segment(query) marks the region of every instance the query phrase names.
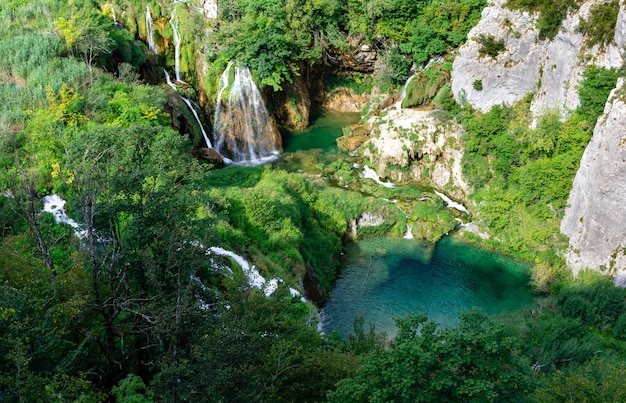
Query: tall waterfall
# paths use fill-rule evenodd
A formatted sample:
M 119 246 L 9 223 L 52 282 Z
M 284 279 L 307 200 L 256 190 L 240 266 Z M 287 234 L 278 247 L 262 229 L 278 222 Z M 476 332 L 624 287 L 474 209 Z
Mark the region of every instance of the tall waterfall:
M 182 81 L 180 73 L 180 56 L 181 38 L 180 33 L 178 27 L 178 22 L 176 18 L 176 8 L 173 9 L 170 19 L 170 24 L 172 28 L 173 34 L 173 38 L 175 49 L 175 77 L 177 81 Z
M 150 9 L 148 4 L 146 2 L 146 29 L 147 33 L 148 45 L 149 50 L 158 55 L 158 49 L 156 46 L 154 35 L 153 19 L 152 18 Z
M 197 112 L 192 103 L 187 97 L 181 96 L 181 98 L 187 105 L 191 111 L 198 124 L 200 128 L 207 147 L 209 148 L 213 148 L 212 144 L 205 130 L 199 117 Z M 166 83 L 176 91 L 177 91 L 177 87 L 175 83 L 171 81 L 171 78 L 168 72 L 164 68 L 165 79 L 166 77 Z
M 242 65 L 238 65 L 231 61 L 221 76 L 217 95 L 214 123 L 214 133 L 215 149 L 222 155 L 229 158 L 235 163 L 255 165 L 270 161 L 277 158 L 281 144 L 281 139 L 270 119 L 259 90 L 253 80 L 249 68 Z
M 194 107 L 192 103 L 188 98 L 181 96 L 181 98 L 188 106 L 196 120 L 200 128 L 207 147 L 209 148 L 213 148 L 210 140 L 201 122 L 197 112 Z

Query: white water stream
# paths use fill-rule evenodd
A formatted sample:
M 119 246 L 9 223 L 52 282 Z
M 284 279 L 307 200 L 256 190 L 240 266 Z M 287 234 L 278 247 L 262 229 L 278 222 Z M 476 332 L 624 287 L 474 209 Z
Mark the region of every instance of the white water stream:
M 387 188 L 394 188 L 397 186 L 390 181 L 382 182 L 377 172 L 365 165 L 363 167 L 363 172 L 359 174 L 361 178 L 366 179 L 372 179 L 378 184 Z M 352 166 L 357 169 L 359 169 L 362 167 L 356 163 Z
M 212 144 L 206 132 L 197 112 L 194 107 L 192 103 L 188 98 L 181 96 L 181 98 L 187 105 L 191 111 L 199 126 L 201 130 L 203 137 L 208 148 L 213 148 Z M 166 79 L 166 83 L 175 90 L 177 90 L 177 87 L 175 83 L 171 81 L 171 78 L 168 72 L 164 68 L 164 72 Z
M 66 203 L 59 195 L 55 194 L 44 196 L 43 201 L 44 206 L 43 207 L 42 212 L 48 212 L 53 214 L 57 224 L 65 224 L 69 225 L 73 228 L 75 233 L 79 238 L 83 239 L 86 235 L 86 230 L 82 229 L 80 225 L 66 214 L 64 207 Z
M 148 48 L 152 53 L 159 54 L 158 49 L 156 45 L 154 34 L 153 20 L 152 17 L 149 5 L 146 2 L 146 27 L 148 43 Z
M 178 22 L 176 19 L 176 8 L 173 9 L 170 19 L 170 24 L 172 28 L 173 34 L 173 38 L 175 50 L 175 76 L 177 81 L 182 81 L 181 77 L 180 68 L 180 56 L 181 42 L 181 38 L 178 27 Z
M 443 200 L 444 200 L 449 208 L 453 208 L 458 210 L 468 215 L 469 216 L 471 216 L 471 213 L 461 204 L 452 200 L 446 195 L 442 193 L 435 190 L 432 191 Z

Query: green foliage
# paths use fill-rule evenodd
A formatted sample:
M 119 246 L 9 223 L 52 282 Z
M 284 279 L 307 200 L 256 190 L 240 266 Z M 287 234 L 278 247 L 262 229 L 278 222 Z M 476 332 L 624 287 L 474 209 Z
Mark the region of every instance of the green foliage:
M 483 85 L 482 80 L 475 80 L 472 85 L 475 90 L 480 91 L 483 89 Z
M 556 293 L 561 285 L 571 276 L 571 272 L 562 264 L 553 264 L 549 262 L 541 262 L 533 266 L 531 274 L 531 284 L 535 292 L 542 294 Z
M 329 402 L 373 402 L 394 401 L 398 402 L 421 401 L 521 401 L 529 384 L 529 375 L 521 360 L 514 355 L 515 342 L 505 335 L 501 327 L 489 321 L 485 315 L 472 311 L 460 315 L 460 324 L 451 328 L 442 328 L 427 320 L 424 315 L 411 315 L 397 322 L 400 331 L 388 350 L 374 353 L 363 359 L 355 377 L 342 380 L 335 391 L 329 394 Z
M 482 55 L 487 55 L 494 58 L 500 53 L 507 49 L 506 48 L 502 39 L 498 40 L 491 35 L 487 35 L 481 34 L 478 39 L 481 46 L 478 52 Z
M 435 107 L 444 111 L 449 112 L 453 114 L 457 114 L 460 110 L 459 106 L 456 102 L 453 96 L 450 84 L 445 84 L 437 93 L 433 99 L 432 103 Z
M 558 294 L 557 305 L 561 313 L 565 316 L 574 318 L 578 318 L 586 325 L 602 328 L 610 327 L 626 310 L 625 294 L 623 290 L 615 286 L 608 277 L 594 271 L 585 271 L 580 273 L 578 278 L 570 285 L 562 289 Z
M 554 313 L 544 313 L 528 323 L 528 331 L 522 340 L 523 351 L 531 360 L 533 368 L 538 371 L 550 372 L 563 367 L 576 365 L 591 359 L 601 350 L 602 343 L 599 336 L 588 332 L 583 323 L 578 319 L 567 318 Z
M 410 58 L 400 52 L 398 48 L 394 48 L 389 54 L 387 58 L 387 61 L 391 69 L 390 79 L 392 84 L 397 85 L 402 85 L 408 78 L 412 63 Z
M 336 88 L 345 87 L 350 88 L 355 94 L 359 95 L 371 90 L 372 89 L 373 81 L 372 77 L 368 76 L 365 77 L 354 71 L 351 75 L 345 75 L 331 76 L 324 82 L 325 91 L 329 92 Z
M 578 26 L 578 30 L 588 36 L 586 44 L 590 47 L 597 45 L 606 46 L 606 44 L 614 39 L 615 31 L 619 9 L 619 0 L 610 1 L 597 3 L 590 9 L 590 16 L 588 20 L 581 20 Z
M 583 73 L 583 79 L 581 82 L 579 90 L 580 104 L 580 109 L 591 121 L 595 121 L 602 113 L 608 97 L 612 89 L 614 89 L 618 78 L 623 75 L 623 71 L 616 69 L 609 69 L 593 66 L 588 66 Z
M 541 255 L 558 253 L 563 241 L 558 235 L 558 226 L 565 209 L 574 176 L 583 152 L 591 136 L 594 123 L 583 110 L 578 110 L 562 123 L 560 113 L 549 111 L 539 118 L 535 129 L 528 128 L 527 105 L 521 104 L 512 108 L 497 106 L 483 114 L 462 110 L 460 119 L 465 130 L 462 138 L 465 144 L 465 152 L 462 161 L 463 172 L 474 188 L 473 198 L 481 205 L 478 215 L 480 219 L 501 242 L 489 241 L 494 247 L 503 248 L 524 258 L 545 260 Z
M 153 401 L 145 397 L 144 393 L 146 389 L 146 386 L 139 376 L 130 373 L 127 377 L 120 381 L 118 386 L 113 387 L 112 392 L 118 402 L 123 403 L 149 403 Z
M 407 108 L 417 106 L 423 106 L 429 104 L 443 87 L 448 83 L 450 78 L 448 73 L 443 70 L 441 64 L 434 64 L 424 71 L 416 74 L 409 82 L 405 89 L 406 96 L 401 106 Z
M 626 393 L 623 387 L 623 380 L 626 375 L 626 368 L 622 362 L 608 359 L 596 359 L 584 365 L 569 371 L 558 371 L 546 380 L 545 384 L 536 390 L 532 397 L 537 401 L 552 403 L 571 402 L 614 401 L 621 401 L 626 399 Z
M 291 0 L 286 3 L 233 1 L 220 8 L 220 29 L 214 37 L 223 49 L 226 60 L 235 59 L 248 65 L 254 72 L 260 86 L 270 86 L 276 91 L 281 90 L 283 82 L 291 82 L 292 74 L 298 74 L 298 63 L 303 62 L 312 63 L 323 55 L 331 45 L 341 46 L 342 36 L 338 28 L 338 21 L 341 11 L 339 4 L 336 0 L 322 0 L 314 2 L 306 2 L 302 0 Z
M 539 17 L 536 25 L 540 32 L 540 39 L 552 39 L 556 36 L 567 13 L 577 10 L 581 2 L 580 0 L 557 0 L 548 2 L 539 0 L 507 0 L 506 6 L 512 9 L 519 9 L 530 12 L 539 11 Z

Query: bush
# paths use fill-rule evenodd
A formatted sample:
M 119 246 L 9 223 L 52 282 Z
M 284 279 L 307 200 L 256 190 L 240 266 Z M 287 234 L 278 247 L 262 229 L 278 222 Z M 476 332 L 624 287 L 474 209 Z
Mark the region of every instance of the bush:
M 624 300 L 624 291 L 614 285 L 608 277 L 596 272 L 588 271 L 579 273 L 579 277 L 572 285 L 562 289 L 558 296 L 557 304 L 561 313 L 565 316 L 575 318 L 579 318 L 584 324 L 600 328 L 609 327 L 623 314 L 626 308 L 626 304 Z
M 625 73 L 615 68 L 609 69 L 590 65 L 585 69 L 579 90 L 580 104 L 580 108 L 587 117 L 594 121 L 603 113 L 605 105 L 611 90 L 615 88 L 617 79 Z
M 540 32 L 540 39 L 553 39 L 556 35 L 563 21 L 566 17 L 569 11 L 577 10 L 580 5 L 580 0 L 554 0 L 550 1 L 536 0 L 509 0 L 505 5 L 512 9 L 519 9 L 530 12 L 538 11 L 540 14 L 537 23 L 537 27 Z
M 496 40 L 494 36 L 481 34 L 478 39 L 478 42 L 482 45 L 478 52 L 482 55 L 488 55 L 494 58 L 501 52 L 506 50 L 503 39 Z
M 588 36 L 586 44 L 590 47 L 597 45 L 605 46 L 609 42 L 613 40 L 615 34 L 615 30 L 619 9 L 619 4 L 618 0 L 614 0 L 604 3 L 598 3 L 593 6 L 590 11 L 591 14 L 589 20 L 581 20 L 577 29 Z

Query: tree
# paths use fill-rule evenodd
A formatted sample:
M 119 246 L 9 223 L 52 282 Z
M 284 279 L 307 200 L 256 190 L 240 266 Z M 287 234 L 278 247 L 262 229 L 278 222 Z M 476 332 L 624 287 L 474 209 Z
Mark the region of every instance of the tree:
M 528 370 L 514 353 L 515 344 L 512 338 L 506 336 L 502 327 L 489 321 L 485 315 L 473 310 L 460 315 L 460 323 L 454 328 L 442 328 L 422 315 L 413 315 L 397 321 L 399 331 L 390 348 L 380 353 L 375 353 L 363 359 L 355 377 L 342 380 L 335 391 L 329 393 L 329 402 L 365 402 L 468 401 L 522 401 L 530 384 Z

